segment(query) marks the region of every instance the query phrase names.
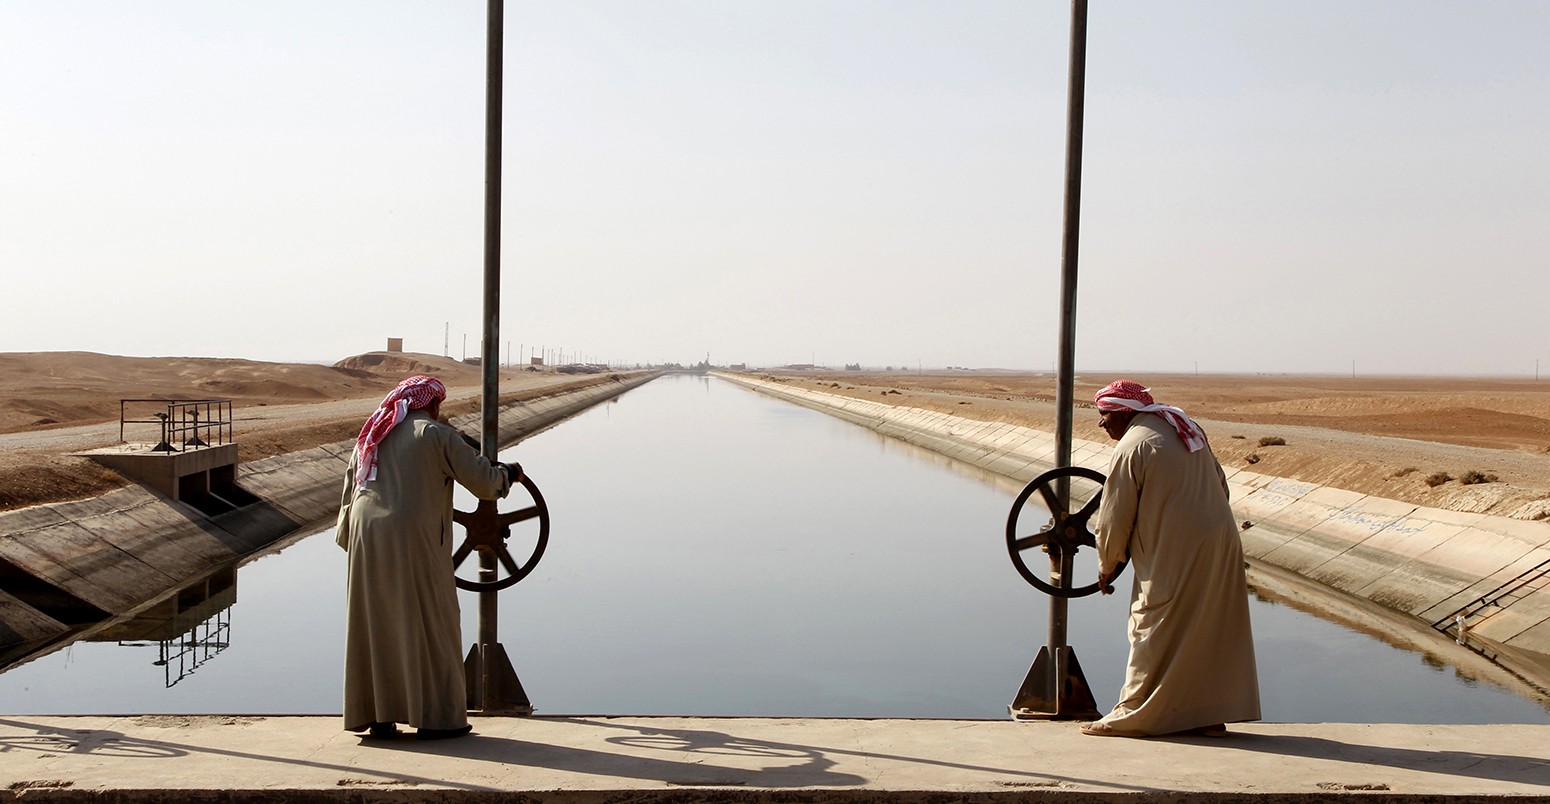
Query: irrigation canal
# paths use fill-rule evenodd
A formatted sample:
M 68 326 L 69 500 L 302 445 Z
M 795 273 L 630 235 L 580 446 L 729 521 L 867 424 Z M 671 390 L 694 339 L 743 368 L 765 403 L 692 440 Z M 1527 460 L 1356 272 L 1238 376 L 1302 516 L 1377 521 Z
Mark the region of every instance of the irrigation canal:
M 525 465 L 546 496 L 554 524 L 549 550 L 532 576 L 501 594 L 501 638 L 538 713 L 1001 719 L 1045 636 L 1047 599 L 1022 581 L 1005 555 L 1003 528 L 1016 484 L 810 410 L 770 399 L 715 378 L 671 374 L 588 411 L 505 452 Z M 178 638 L 81 641 L 0 675 L 0 711 L 15 714 L 227 713 L 238 714 L 326 714 L 340 711 L 345 560 L 328 529 L 242 567 L 224 607 Z M 1550 714 L 1536 701 L 1465 676 L 1450 666 L 1270 600 L 1255 600 L 1253 615 L 1265 720 L 1289 722 L 1550 723 Z M 1070 637 L 1102 709 L 1113 704 L 1126 662 L 1126 594 L 1072 601 Z M 476 633 L 476 597 L 462 592 L 464 644 Z

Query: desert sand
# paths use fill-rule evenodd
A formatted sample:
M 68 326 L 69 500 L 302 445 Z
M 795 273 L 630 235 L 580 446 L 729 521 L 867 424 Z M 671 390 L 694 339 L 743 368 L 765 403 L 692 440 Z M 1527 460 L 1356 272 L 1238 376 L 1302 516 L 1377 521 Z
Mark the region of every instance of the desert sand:
M 1122 376 L 1150 386 L 1158 402 L 1181 407 L 1202 423 L 1223 466 L 1322 484 L 1424 506 L 1532 519 L 1550 518 L 1550 380 L 1458 377 L 1329 377 L 1286 375 L 1195 375 L 1115 372 L 1080 375 L 1075 382 L 1074 436 L 1105 443 L 1091 400 L 1096 389 Z M 1056 380 L 1051 374 L 982 370 L 923 372 L 778 371 L 771 376 L 816 389 L 987 420 L 1009 422 L 1054 431 Z
M 81 352 L 0 353 L 0 510 L 88 497 L 125 485 L 125 479 L 79 453 L 119 445 L 121 399 L 230 400 L 240 463 L 354 437 L 367 416 L 400 379 L 422 373 L 440 377 L 450 389 L 445 411 L 454 416 L 478 410 L 483 385 L 480 367 L 437 355 L 373 352 L 344 359 L 333 365 L 274 363 L 234 359 L 192 358 L 133 358 Z M 607 375 L 568 375 L 549 370 L 534 372 L 512 369 L 501 370 L 501 399 L 515 400 L 575 383 L 596 382 Z M 135 442 L 133 427 L 124 438 Z
M 1114 377 L 1127 376 L 1152 387 L 1159 402 L 1180 406 L 1202 422 L 1222 464 L 1429 506 L 1530 519 L 1550 519 L 1550 380 L 1452 377 L 1319 377 L 1284 375 L 1183 375 L 1107 372 L 1077 378 L 1075 436 L 1102 442 L 1090 401 L 1093 391 Z M 204 358 L 129 358 L 90 353 L 0 353 L 0 510 L 100 494 L 126 481 L 78 453 L 118 443 L 121 398 L 231 399 L 240 460 L 250 460 L 350 438 L 384 394 L 399 380 L 414 373 L 434 373 L 449 385 L 453 415 L 478 410 L 481 375 L 479 367 L 435 355 L 370 353 L 344 359 L 332 366 Z M 785 381 L 853 396 L 1054 430 L 1055 377 L 1049 374 L 982 370 L 906 372 L 793 371 L 772 373 Z M 585 379 L 563 374 L 503 369 L 502 398 L 517 398 Z

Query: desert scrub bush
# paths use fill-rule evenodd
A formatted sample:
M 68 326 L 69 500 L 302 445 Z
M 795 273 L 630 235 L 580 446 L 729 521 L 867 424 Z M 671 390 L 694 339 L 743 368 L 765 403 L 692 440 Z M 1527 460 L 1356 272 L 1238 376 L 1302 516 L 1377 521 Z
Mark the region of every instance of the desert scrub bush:
M 1406 467 L 1397 470 L 1390 476 L 1396 478 L 1401 478 L 1409 475 L 1417 471 L 1418 471 L 1417 467 L 1412 466 Z
M 1435 487 L 1448 482 L 1455 478 L 1445 472 L 1439 471 L 1433 473 L 1425 478 L 1423 482 L 1430 487 Z
M 1474 470 L 1463 472 L 1459 478 L 1459 482 L 1464 485 L 1470 485 L 1497 482 L 1498 476 L 1493 473 L 1484 473 Z
M 1281 446 L 1287 444 L 1284 438 L 1277 436 L 1267 436 L 1259 439 L 1258 442 L 1258 446 L 1262 447 L 1273 446 Z
M 1246 438 L 1244 435 L 1236 434 L 1231 436 L 1232 439 L 1242 440 Z
M 1261 460 L 1260 456 L 1256 453 L 1250 453 L 1243 459 L 1249 464 L 1255 464 Z

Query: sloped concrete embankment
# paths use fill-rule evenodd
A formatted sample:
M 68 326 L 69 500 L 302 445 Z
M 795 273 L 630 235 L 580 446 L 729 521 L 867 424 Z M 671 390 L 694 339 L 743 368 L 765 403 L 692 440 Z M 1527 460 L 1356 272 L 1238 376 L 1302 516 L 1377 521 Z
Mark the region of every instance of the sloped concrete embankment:
M 218 516 L 207 516 L 192 507 L 134 485 L 93 499 L 44 505 L 0 513 L 0 670 L 79 629 L 86 631 L 111 618 L 128 615 L 214 571 L 264 552 L 288 536 L 310 531 L 329 523 L 337 513 L 341 484 L 354 443 L 348 440 L 238 466 L 238 484 L 260 501 Z M 498 414 L 500 443 L 508 446 L 658 376 L 655 372 L 644 372 L 510 404 Z M 480 413 L 452 420 L 466 432 L 478 432 Z
M 1550 571 L 1550 523 L 1428 508 L 1330 487 L 1272 477 L 1242 470 L 1227 470 L 1232 506 L 1244 527 L 1241 538 L 1256 581 L 1300 600 L 1321 592 L 1331 596 L 1332 614 L 1406 629 L 1436 636 L 1413 641 L 1413 646 L 1432 651 L 1460 642 L 1465 646 L 1543 692 L 1550 687 Z M 938 412 L 829 394 L 744 375 L 718 374 L 725 379 L 766 394 L 821 411 L 1025 483 L 1053 466 L 1055 435 L 1019 425 L 981 421 Z M 1106 472 L 1111 445 L 1075 439 L 1072 464 Z

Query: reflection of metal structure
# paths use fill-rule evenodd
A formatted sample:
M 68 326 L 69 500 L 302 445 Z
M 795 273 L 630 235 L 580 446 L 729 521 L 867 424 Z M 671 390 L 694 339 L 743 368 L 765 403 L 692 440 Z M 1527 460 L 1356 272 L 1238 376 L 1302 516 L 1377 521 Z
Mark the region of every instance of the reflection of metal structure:
M 236 567 L 231 567 L 168 596 L 134 618 L 112 625 L 91 637 L 91 641 L 116 641 L 121 645 L 137 647 L 158 646 L 158 659 L 153 663 L 164 668 L 165 687 L 172 687 L 229 646 L 231 609 L 236 599 Z
M 517 582 L 534 568 L 547 543 L 548 525 L 547 505 L 530 479 L 522 483 L 532 497 L 535 505 L 507 514 L 500 513 L 496 501 L 480 501 L 474 512 L 458 512 L 457 519 L 467 530 L 466 542 L 458 549 L 454 566 L 476 550 L 479 554 L 479 582 L 460 581 L 459 586 L 480 591 L 479 634 L 465 661 L 469 708 L 489 713 L 532 714 L 533 708 L 497 636 L 498 591 Z M 481 452 L 493 462 L 499 450 L 498 415 L 500 276 L 502 90 L 503 57 L 503 0 L 488 0 L 487 17 L 485 208 L 484 231 L 484 327 L 480 362 L 483 372 L 481 439 Z M 517 565 L 504 545 L 513 523 L 537 518 L 540 530 L 536 548 L 526 565 Z M 504 580 L 497 578 L 502 565 L 509 574 Z
M 1071 512 L 1070 477 L 1077 476 L 1071 469 L 1076 301 L 1082 158 L 1087 0 L 1073 0 L 1069 56 L 1068 105 L 1062 250 L 1062 278 L 1055 439 L 1054 471 L 1038 477 L 1018 500 L 1008 524 L 1008 539 L 1014 562 L 1028 580 L 1034 579 L 1020 559 L 1021 549 L 1037 543 L 1049 549 L 1053 576 L 1058 580 L 1056 587 L 1069 589 L 1073 553 L 1081 535 L 1066 529 L 1086 531 L 1087 507 Z M 1066 643 L 1067 595 L 1055 594 L 1050 601 L 1049 641 L 1036 660 L 1011 707 L 1014 717 L 1071 719 L 1096 717 L 1096 706 L 1073 653 Z M 1042 537 L 1016 537 L 1014 532 L 1018 512 L 1036 485 L 1043 489 L 1041 496 L 1054 515 L 1051 527 Z

